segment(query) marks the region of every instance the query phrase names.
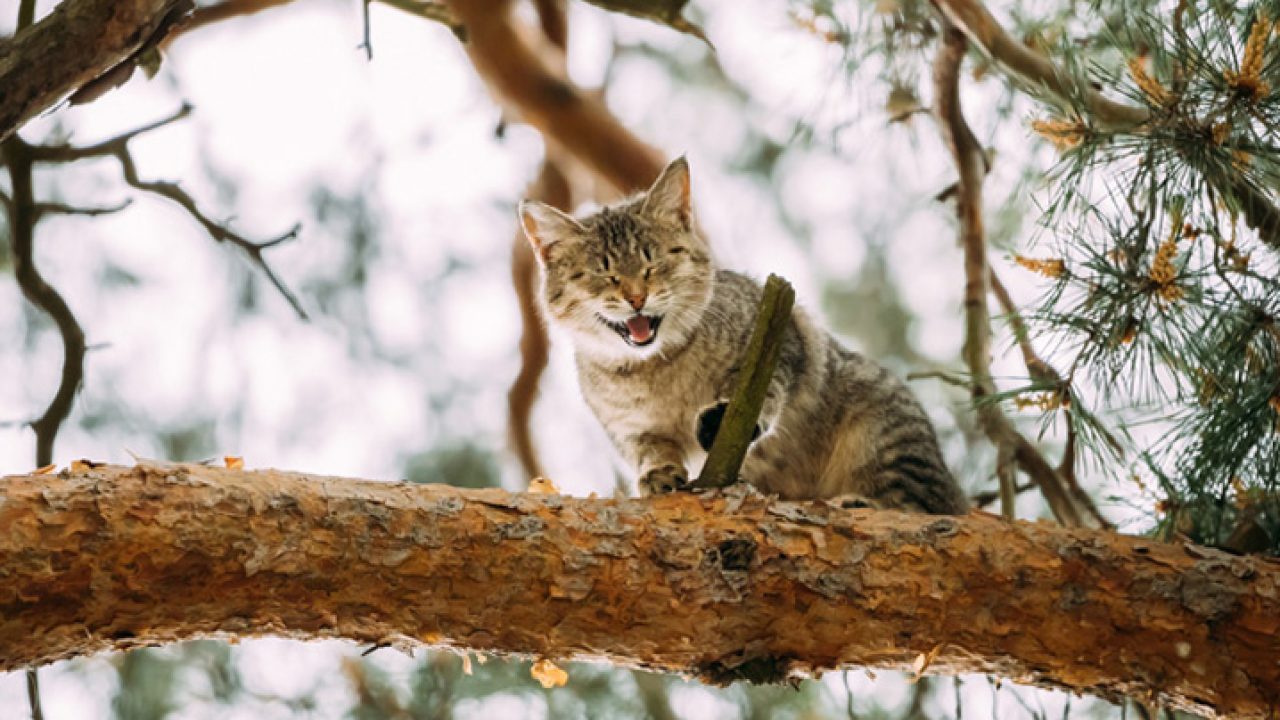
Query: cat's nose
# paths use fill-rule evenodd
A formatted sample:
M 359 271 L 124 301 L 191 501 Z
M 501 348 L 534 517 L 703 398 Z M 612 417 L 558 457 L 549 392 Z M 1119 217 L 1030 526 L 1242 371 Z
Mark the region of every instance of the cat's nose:
M 626 294 L 626 300 L 636 312 L 642 309 L 647 299 L 647 293 L 643 291 L 639 291 L 635 292 L 630 292 Z

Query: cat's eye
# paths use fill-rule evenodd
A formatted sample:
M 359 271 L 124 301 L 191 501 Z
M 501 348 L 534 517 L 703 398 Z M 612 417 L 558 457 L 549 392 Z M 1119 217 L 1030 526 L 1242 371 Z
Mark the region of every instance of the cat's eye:
M 650 249 L 646 246 L 642 248 L 642 253 L 644 258 L 647 262 L 652 261 L 652 255 Z
M 685 252 L 685 248 L 677 246 L 670 249 L 669 252 L 671 254 L 676 254 Z
M 651 277 L 652 269 L 650 268 L 646 268 L 644 271 L 643 276 L 645 280 L 647 280 Z
M 610 268 L 610 264 L 609 259 L 606 255 L 602 259 L 602 266 L 603 270 L 607 272 Z

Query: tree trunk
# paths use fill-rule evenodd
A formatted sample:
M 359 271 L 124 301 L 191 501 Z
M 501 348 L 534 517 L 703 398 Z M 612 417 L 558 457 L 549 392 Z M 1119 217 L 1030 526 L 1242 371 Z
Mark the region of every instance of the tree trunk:
M 64 0 L 44 19 L 10 39 L 0 41 L 0 140 L 7 138 L 28 120 L 51 107 L 60 100 L 120 64 L 151 39 L 173 9 L 181 4 L 179 0 Z
M 600 500 L 352 480 L 269 471 L 247 472 L 186 465 L 144 464 L 134 468 L 108 467 L 0 479 L 0 672 L 88 653 L 208 636 L 344 637 L 367 643 L 426 644 L 563 659 L 600 658 L 623 665 L 690 674 L 708 682 L 776 681 L 848 665 L 991 673 L 1015 680 L 1107 696 L 1139 695 L 1187 709 L 1260 718 L 1275 711 L 1280 688 L 1280 564 L 1263 559 L 1043 523 L 1007 523 L 981 512 L 958 518 L 835 508 L 824 503 L 776 502 L 738 489 L 709 496 L 679 494 L 648 500 Z

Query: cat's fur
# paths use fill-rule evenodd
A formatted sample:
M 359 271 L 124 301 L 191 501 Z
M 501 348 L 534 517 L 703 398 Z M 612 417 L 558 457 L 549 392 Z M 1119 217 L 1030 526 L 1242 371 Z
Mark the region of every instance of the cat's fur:
M 731 396 L 762 293 L 759 283 L 735 272 L 715 268 L 708 245 L 693 228 L 687 163 L 682 157 L 671 163 L 649 191 L 578 220 L 539 202 L 525 201 L 520 208 L 521 222 L 543 268 L 542 298 L 546 315 L 572 338 L 582 393 L 620 452 L 638 473 L 641 494 L 678 490 L 688 482 L 689 468 L 701 465 L 718 417 L 714 410 Z M 873 506 L 939 513 L 963 513 L 967 503 L 942 460 L 931 422 L 905 385 L 878 364 L 844 348 L 797 307 L 761 415 L 762 434 L 749 451 L 740 476 L 763 491 L 791 499 L 840 498 Z

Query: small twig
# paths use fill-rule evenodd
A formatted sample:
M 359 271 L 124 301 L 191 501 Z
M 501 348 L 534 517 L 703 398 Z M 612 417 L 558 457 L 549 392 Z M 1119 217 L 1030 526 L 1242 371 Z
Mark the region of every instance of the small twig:
M 114 157 L 120 164 L 125 181 L 134 188 L 166 198 L 178 204 L 209 233 L 216 242 L 228 242 L 240 248 L 286 300 L 301 319 L 310 319 L 298 299 L 279 278 L 264 257 L 263 251 L 297 237 L 301 225 L 296 225 L 286 233 L 264 241 L 250 240 L 214 221 L 202 212 L 193 198 L 177 184 L 163 181 L 144 181 L 139 177 L 136 165 L 128 146 L 130 141 L 141 134 L 155 130 L 186 117 L 191 111 L 191 105 L 184 104 L 178 111 L 167 117 L 101 142 L 86 146 L 29 146 L 32 159 L 41 162 L 65 163 L 92 157 Z
M 252 14 L 291 3 L 294 0 L 226 0 L 220 4 L 197 8 L 190 16 L 189 20 L 166 37 L 161 44 L 161 48 L 165 47 L 176 39 L 204 26 L 230 19 Z
M 1000 489 L 990 491 L 985 491 L 974 495 L 970 497 L 970 501 L 973 507 L 984 507 L 1002 499 Z M 1036 488 L 1036 484 L 1028 482 L 1020 484 L 1015 487 L 1015 495 L 1019 495 Z
M 372 61 L 373 53 L 371 39 L 371 28 L 369 8 L 372 0 L 362 0 L 363 40 L 361 46 L 366 52 L 366 61 Z
M 970 390 L 972 383 L 968 380 L 956 374 L 945 371 L 937 370 L 939 371 L 922 371 L 909 373 L 905 378 L 909 381 L 913 381 L 927 379 L 936 379 L 953 386 L 961 388 L 967 391 Z
M 26 684 L 29 707 L 32 720 L 44 720 L 40 691 L 38 669 L 36 668 L 29 668 L 26 672 Z
M 698 488 L 725 487 L 735 482 L 753 437 L 769 385 L 780 357 L 783 336 L 790 323 L 795 294 L 790 284 L 778 275 L 770 275 L 765 285 L 754 327 L 743 359 L 737 384 L 699 477 L 691 486 Z
M 128 198 L 116 205 L 103 207 L 78 207 L 59 202 L 40 202 L 35 205 L 36 218 L 40 219 L 47 215 L 55 214 L 64 215 L 74 215 L 97 216 L 119 212 L 129 207 L 132 203 L 132 198 Z
M 1065 396 L 1069 388 L 1070 380 L 1065 378 L 1036 352 L 1031 342 L 1029 330 L 1010 294 L 993 269 L 988 265 L 990 286 L 1000 305 L 1009 324 L 1021 353 L 1030 378 L 1034 381 L 1052 386 Z M 1064 412 L 1067 417 L 1066 429 L 1067 435 L 1064 450 L 1057 472 L 1067 487 L 1076 504 L 1087 512 L 1102 529 L 1114 527 L 1100 512 L 1093 500 L 1081 487 L 1075 472 L 1075 465 L 1077 454 L 1077 431 L 1071 415 L 1073 411 L 1064 401 Z M 1119 444 L 1106 430 L 1100 428 L 1112 445 L 1118 448 Z
M 468 38 L 466 28 L 449 7 L 441 2 L 433 2 L 426 0 L 377 0 L 382 4 L 425 19 L 440 23 L 448 27 L 459 41 L 466 42 Z
M 1056 386 L 1062 386 L 1062 377 L 1052 366 L 1041 358 L 1035 350 L 1030 339 L 1030 333 L 1011 296 L 993 268 L 988 263 L 989 282 L 991 291 L 999 303 L 1021 353 L 1030 378 L 1035 381 Z

